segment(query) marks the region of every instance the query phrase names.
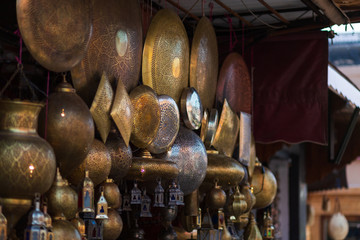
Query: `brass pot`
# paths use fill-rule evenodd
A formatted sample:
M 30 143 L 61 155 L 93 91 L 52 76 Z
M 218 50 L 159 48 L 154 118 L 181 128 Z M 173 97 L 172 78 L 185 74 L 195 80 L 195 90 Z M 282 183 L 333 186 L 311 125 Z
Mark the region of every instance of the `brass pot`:
M 107 149 L 104 144 L 100 140 L 94 139 L 93 143 L 90 150 L 88 154 L 82 163 L 75 169 L 71 173 L 68 178 L 72 184 L 77 185 L 81 182 L 84 176 L 85 169 L 89 171 L 89 177 L 93 182 L 95 186 L 106 180 L 110 172 L 111 166 L 111 158 L 109 153 Z
M 251 191 L 250 186 L 247 184 L 245 184 L 241 189 L 241 193 L 244 195 L 245 199 L 244 199 L 247 204 L 247 206 L 245 212 L 249 212 L 252 208 L 254 204 L 255 206 L 256 199 L 255 197 Z
M 185 195 L 189 194 L 199 187 L 204 180 L 208 163 L 208 160 L 205 147 L 200 138 L 197 134 L 190 130 L 182 126 L 181 126 L 177 137 L 172 147 L 163 157 L 164 159 L 175 162 L 179 170 L 178 181 L 180 185 L 181 189 Z
M 75 240 L 81 240 L 81 236 L 78 230 L 74 227 L 72 223 L 66 220 L 64 219 L 66 218 L 55 218 L 53 222 L 53 227 L 54 239 Z
M 107 141 L 105 145 L 109 152 L 111 157 L 111 168 L 109 176 L 110 177 L 116 182 L 119 183 L 122 178 L 125 177 L 130 168 L 132 161 L 132 156 L 133 158 L 131 147 L 126 145 L 124 141 L 121 137 L 115 135 L 117 134 L 113 132 L 111 132 Z
M 206 198 L 207 206 L 211 209 L 216 209 L 223 208 L 226 203 L 226 195 L 224 191 L 216 184 L 215 183 L 215 187 L 211 189 L 211 191 L 207 193 Z
M 214 152 L 208 151 L 208 166 L 206 170 L 206 176 L 203 183 L 200 188 L 201 192 L 206 192 L 210 190 L 213 185 L 215 179 L 217 179 L 219 185 L 226 189 L 229 187 L 235 186 L 241 182 L 245 174 L 244 168 L 239 162 L 234 159 L 221 154 L 217 154 L 214 150 Z
M 277 182 L 275 177 L 271 171 L 267 168 L 260 165 L 255 167 L 253 175 L 251 182 L 251 184 L 253 188 L 253 192 L 256 198 L 256 202 L 253 208 L 257 209 L 261 208 L 264 208 L 270 205 L 273 201 L 276 195 L 277 189 Z
M 89 151 L 94 138 L 94 123 L 89 109 L 84 101 L 75 93 L 75 90 L 69 83 L 63 82 L 57 86 L 56 91 L 49 96 L 46 130 L 46 137 L 45 134 L 45 123 L 46 119 L 44 109 L 40 114 L 40 118 L 39 131 L 40 135 L 46 138 L 46 139 L 54 149 L 58 165 L 63 176 L 67 177 L 71 170 L 80 165 Z
M 55 175 L 56 168 L 55 155 L 53 149 L 44 139 L 40 138 L 36 131 L 37 125 L 38 115 L 43 105 L 36 103 L 21 101 L 0 100 L 0 196 L 3 198 L 9 198 L 32 199 L 35 193 L 43 194 L 50 188 Z
M 113 240 L 117 239 L 120 235 L 122 231 L 123 227 L 123 222 L 121 217 L 117 211 L 113 209 L 109 209 L 108 212 L 108 219 L 104 220 L 103 225 L 103 239 L 106 240 Z
M 103 187 L 104 196 L 108 204 L 109 209 L 110 208 L 117 209 L 121 207 L 122 201 L 122 200 L 119 188 L 114 182 L 112 179 L 106 179 L 106 181 L 101 184 L 100 184 L 99 188 Z
M 57 176 L 51 188 L 46 194 L 48 200 L 49 212 L 52 217 L 59 217 L 64 213 L 65 218 L 69 220 L 75 217 L 78 209 L 78 195 L 68 184 L 61 176 L 58 170 Z

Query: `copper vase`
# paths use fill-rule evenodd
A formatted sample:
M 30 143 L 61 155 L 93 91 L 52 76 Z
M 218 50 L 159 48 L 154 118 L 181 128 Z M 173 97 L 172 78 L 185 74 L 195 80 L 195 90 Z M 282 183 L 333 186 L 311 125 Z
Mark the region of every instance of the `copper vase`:
M 51 186 L 55 175 L 56 168 L 55 155 L 53 149 L 45 140 L 40 137 L 36 131 L 38 123 L 38 116 L 43 104 L 21 101 L 0 100 L 0 196 L 3 198 L 10 198 L 31 199 L 37 192 L 41 194 L 45 193 Z

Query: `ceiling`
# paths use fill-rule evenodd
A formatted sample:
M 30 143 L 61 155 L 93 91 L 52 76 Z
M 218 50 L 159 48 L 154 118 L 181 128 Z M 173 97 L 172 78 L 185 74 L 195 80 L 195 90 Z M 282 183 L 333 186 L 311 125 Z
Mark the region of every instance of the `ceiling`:
M 200 17 L 204 15 L 213 18 L 213 24 L 217 32 L 229 31 L 229 17 L 231 18 L 232 28 L 239 31 L 244 25 L 247 32 L 256 29 L 260 29 L 274 31 L 294 29 L 299 29 L 304 30 L 308 29 L 321 28 L 334 24 L 351 23 L 360 21 L 360 0 L 337 0 L 334 2 L 331 0 L 155 0 L 151 2 L 162 8 L 170 8 L 176 11 L 183 20 L 190 21 L 196 21 L 195 17 Z M 142 0 L 145 2 L 151 0 Z

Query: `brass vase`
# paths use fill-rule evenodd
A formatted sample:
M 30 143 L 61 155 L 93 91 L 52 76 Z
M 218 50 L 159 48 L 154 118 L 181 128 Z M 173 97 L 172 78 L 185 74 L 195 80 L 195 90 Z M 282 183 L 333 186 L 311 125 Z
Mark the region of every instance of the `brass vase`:
M 65 218 L 69 220 L 75 217 L 78 209 L 78 195 L 68 184 L 61 176 L 59 170 L 58 170 L 56 178 L 51 188 L 46 194 L 48 200 L 49 212 L 52 217 L 58 217 L 64 214 Z
M 45 130 L 46 132 L 46 138 L 53 148 L 56 156 L 56 160 L 63 176 L 67 177 L 71 170 L 81 164 L 89 151 L 94 138 L 94 123 L 89 109 L 86 104 L 76 93 L 74 88 L 64 80 L 65 81 L 58 85 L 54 93 L 49 96 L 47 120 L 47 124 L 45 125 L 46 116 L 44 109 L 40 114 L 40 118 L 39 131 L 40 135 L 45 136 Z
M 54 152 L 51 146 L 36 133 L 38 116 L 43 104 L 21 101 L 0 100 L 0 196 L 3 198 L 9 198 L 32 199 L 35 193 L 43 194 L 50 188 L 55 175 L 56 165 Z
M 108 176 L 110 172 L 111 166 L 111 158 L 108 150 L 102 142 L 96 139 L 94 139 L 93 143 L 90 150 L 88 154 L 81 164 L 76 168 L 72 171 L 68 178 L 71 183 L 77 186 L 82 180 L 85 172 L 85 169 L 89 171 L 89 177 L 93 182 L 95 187 L 96 186 L 105 180 Z
M 122 231 L 123 227 L 123 222 L 121 217 L 117 211 L 113 209 L 109 209 L 108 212 L 108 219 L 104 220 L 103 225 L 103 239 L 106 240 L 113 240 L 118 239 Z
M 77 240 L 81 240 L 81 236 L 79 232 L 74 226 L 73 224 L 65 219 L 65 217 L 55 217 L 53 223 L 53 231 L 55 239 Z
M 253 192 L 256 198 L 256 202 L 253 208 L 257 209 L 264 208 L 268 206 L 272 203 L 275 198 L 277 191 L 277 182 L 275 177 L 271 170 L 265 167 L 260 164 L 259 164 L 255 167 L 251 183 L 251 184 L 253 188 Z

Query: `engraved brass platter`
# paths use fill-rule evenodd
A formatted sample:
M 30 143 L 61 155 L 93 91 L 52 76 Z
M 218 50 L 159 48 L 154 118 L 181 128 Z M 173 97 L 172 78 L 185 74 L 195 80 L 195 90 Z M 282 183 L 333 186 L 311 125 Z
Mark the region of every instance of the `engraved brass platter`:
M 164 95 L 159 95 L 158 98 L 160 106 L 161 111 L 160 120 L 160 124 L 159 129 L 154 139 L 151 143 L 147 148 L 151 153 L 158 154 L 165 152 L 171 147 L 175 140 L 179 130 L 180 122 L 180 113 L 178 107 L 176 103 L 170 96 Z
M 143 53 L 142 73 L 143 83 L 153 88 L 157 94 L 165 94 L 170 96 L 179 104 L 182 89 L 188 86 L 189 62 L 189 46 L 188 37 L 184 25 L 176 13 L 167 9 L 162 9 L 153 18 L 148 31 L 145 41 Z
M 210 109 L 213 107 L 215 98 L 217 82 L 218 72 L 218 51 L 216 35 L 214 29 L 210 20 L 206 17 L 202 17 L 197 26 L 195 30 L 194 37 L 192 43 L 191 49 L 190 66 L 190 86 L 195 88 L 198 92 L 200 96 L 202 104 L 206 108 Z
M 200 128 L 203 116 L 203 108 L 201 100 L 199 95 L 195 89 L 196 88 L 189 87 L 191 88 L 185 88 L 182 93 L 180 102 L 181 110 L 181 117 L 185 124 L 185 126 L 192 130 L 196 130 Z
M 213 144 L 212 144 L 219 153 L 231 157 L 233 153 L 235 147 L 239 132 L 239 117 L 233 112 L 228 103 L 225 98 L 222 111 L 217 130 L 216 131 L 214 139 Z
M 105 1 L 99 0 L 93 0 L 93 29 L 87 53 L 84 58 L 71 72 L 74 86 L 80 96 L 84 99 L 86 103 L 90 104 L 94 97 L 102 72 L 106 72 L 111 82 L 122 80 L 125 87 L 128 92 L 137 86 L 140 74 L 142 43 L 142 27 L 140 7 L 138 1 L 118 0 L 109 0 Z
M 54 0 L 17 0 L 16 8 L 17 12 L 17 20 L 22 37 L 26 46 L 31 54 L 41 65 L 49 70 L 57 72 L 68 71 L 80 62 L 84 56 L 91 36 L 91 25 L 90 0 L 79 0 L 75 1 L 69 0 L 64 0 L 60 1 Z
M 136 147 L 141 148 L 145 148 L 152 142 L 156 135 L 158 131 L 160 124 L 160 105 L 156 93 L 150 87 L 143 85 L 136 87 L 130 94 L 130 98 L 133 106 L 134 111 L 133 116 L 133 128 L 130 140 Z
M 222 103 L 226 97 L 230 106 L 236 113 L 245 112 L 251 114 L 252 98 L 252 93 L 251 80 L 246 63 L 240 54 L 233 52 L 228 55 L 224 61 L 220 70 L 216 93 L 216 98 L 218 103 Z
M 206 148 L 210 148 L 213 142 L 214 138 L 218 125 L 219 118 L 217 109 L 211 109 L 210 114 L 208 110 L 204 111 L 204 115 L 201 128 L 200 136 Z M 207 115 L 206 120 L 205 117 L 205 111 Z

